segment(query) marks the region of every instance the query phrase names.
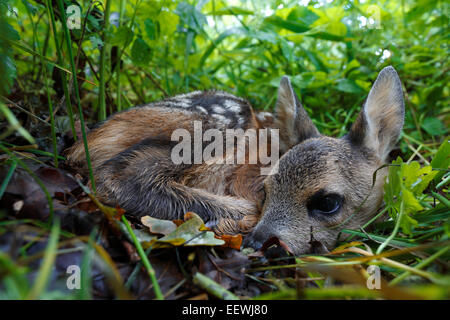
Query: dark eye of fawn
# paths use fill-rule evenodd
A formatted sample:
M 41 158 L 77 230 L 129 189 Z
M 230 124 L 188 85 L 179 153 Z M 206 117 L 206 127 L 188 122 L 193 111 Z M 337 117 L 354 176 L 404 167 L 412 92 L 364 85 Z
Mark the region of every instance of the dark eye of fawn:
M 314 195 L 307 204 L 307 208 L 310 214 L 332 215 L 338 212 L 342 205 L 344 199 L 340 195 L 336 194 L 326 194 L 322 191 L 320 191 Z

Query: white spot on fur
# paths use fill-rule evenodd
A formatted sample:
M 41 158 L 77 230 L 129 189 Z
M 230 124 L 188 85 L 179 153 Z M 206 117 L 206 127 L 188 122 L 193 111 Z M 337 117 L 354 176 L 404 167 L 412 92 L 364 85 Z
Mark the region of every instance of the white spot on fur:
M 222 91 L 218 91 L 214 93 L 216 94 L 214 95 L 221 97 L 236 98 L 241 99 L 237 97 L 236 97 L 233 95 L 227 92 Z
M 215 104 L 213 106 L 212 104 L 212 109 L 215 113 L 219 114 L 223 114 L 225 113 L 225 109 L 222 106 Z
M 232 100 L 226 100 L 224 103 L 224 105 L 228 110 L 232 112 L 239 113 L 241 110 L 241 108 L 239 104 Z
M 192 106 L 191 101 L 192 100 L 184 99 L 182 100 L 177 100 L 174 104 L 175 107 L 188 108 Z
M 214 114 L 211 116 L 220 122 L 226 125 L 228 125 L 231 121 L 230 119 L 225 117 L 225 116 L 218 114 Z
M 180 94 L 176 96 L 175 95 L 172 99 L 176 100 L 180 100 L 188 98 L 190 98 L 194 95 L 197 95 L 203 93 L 200 91 L 194 91 L 192 92 L 187 93 L 183 94 Z
M 197 111 L 202 112 L 200 113 L 208 114 L 207 110 L 203 107 L 201 106 L 197 106 L 195 107 Z

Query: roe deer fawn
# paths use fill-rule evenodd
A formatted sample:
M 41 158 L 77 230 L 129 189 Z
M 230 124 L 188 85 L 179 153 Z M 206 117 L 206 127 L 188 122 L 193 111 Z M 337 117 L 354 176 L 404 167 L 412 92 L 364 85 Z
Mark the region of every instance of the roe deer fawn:
M 163 219 L 178 219 L 189 210 L 195 212 L 212 225 L 217 233 L 247 232 L 248 244 L 258 249 L 269 238 L 276 237 L 284 242 L 294 254 L 308 252 L 311 234 L 328 249 L 332 248 L 340 231 L 336 226 L 354 228 L 364 224 L 373 216 L 382 203 L 384 178 L 387 168 L 378 171 L 376 183 L 372 186 L 374 172 L 386 162 L 390 152 L 400 135 L 404 119 L 404 106 L 401 82 L 394 68 L 386 67 L 381 71 L 370 92 L 359 115 L 348 133 L 339 139 L 321 135 L 300 103 L 287 77 L 282 78 L 278 92 L 275 114 L 255 113 L 249 103 L 228 93 L 217 91 L 195 92 L 179 95 L 162 101 L 140 106 L 115 114 L 91 131 L 87 137 L 97 190 L 97 196 L 106 203 L 120 206 L 128 212 L 139 216 L 144 214 Z M 228 149 L 226 155 L 214 154 L 213 160 L 200 163 L 174 163 L 171 152 L 175 145 L 172 134 L 178 128 L 195 135 L 195 122 L 201 123 L 201 134 L 215 128 L 223 132 L 229 129 L 252 129 L 260 131 L 266 128 L 278 129 L 279 139 L 279 159 L 268 176 L 261 174 L 261 163 L 223 163 L 222 159 L 230 156 Z M 86 167 L 83 143 L 79 141 L 68 150 L 68 164 L 86 173 Z M 271 135 L 268 144 L 273 144 L 276 137 Z M 195 151 L 184 150 L 184 157 Z

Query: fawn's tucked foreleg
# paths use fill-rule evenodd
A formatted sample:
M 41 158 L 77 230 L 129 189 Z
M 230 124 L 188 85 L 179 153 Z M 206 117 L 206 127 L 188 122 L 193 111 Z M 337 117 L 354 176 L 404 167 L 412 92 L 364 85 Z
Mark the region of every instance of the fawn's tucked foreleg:
M 213 225 L 225 223 L 229 225 L 231 221 L 239 221 L 248 215 L 256 215 L 257 211 L 256 204 L 252 201 L 223 194 L 215 194 L 203 189 L 192 187 L 181 183 L 181 179 L 186 179 L 187 174 L 195 174 L 195 167 L 191 165 L 175 165 L 170 158 L 171 142 L 163 142 L 153 139 L 147 139 L 142 142 L 120 153 L 97 168 L 95 172 L 95 177 L 97 184 L 97 193 L 100 198 L 111 205 L 118 205 L 124 209 L 139 216 L 146 215 L 164 219 L 182 219 L 184 214 L 189 211 L 197 213 L 205 222 L 209 222 Z M 215 184 L 226 184 L 222 178 L 217 174 Z M 198 171 L 206 171 L 199 166 L 207 166 L 203 164 L 198 166 Z M 221 226 L 224 232 L 232 227 Z M 246 218 L 246 223 L 252 219 Z

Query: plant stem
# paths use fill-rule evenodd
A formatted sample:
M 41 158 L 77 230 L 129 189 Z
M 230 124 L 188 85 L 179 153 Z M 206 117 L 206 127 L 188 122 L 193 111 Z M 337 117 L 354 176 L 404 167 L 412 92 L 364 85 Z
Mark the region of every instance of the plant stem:
M 107 43 L 107 37 L 109 26 L 110 8 L 111 2 L 110 0 L 106 0 L 103 29 L 102 40 L 103 44 L 100 53 L 100 65 L 99 76 L 100 80 L 99 93 L 99 120 L 102 121 L 106 119 L 106 111 L 105 90 L 105 82 L 106 56 L 106 52 L 109 47 Z
M 52 101 L 48 84 L 48 76 L 47 67 L 44 61 L 42 59 L 41 62 L 43 64 L 44 76 L 45 85 L 47 98 L 50 117 L 51 129 L 52 144 L 53 150 L 54 165 L 57 169 L 58 165 L 58 158 L 57 143 L 56 139 L 55 122 L 54 118 Z
M 416 265 L 414 269 L 421 269 L 429 264 L 440 256 L 447 252 L 450 248 L 449 246 L 446 246 L 440 250 L 427 258 Z M 404 273 L 392 280 L 389 284 L 390 285 L 395 285 L 402 281 L 403 280 L 412 273 L 409 271 L 405 271 Z
M 140 256 L 150 278 L 153 285 L 153 289 L 157 300 L 164 300 L 164 297 L 161 291 L 160 287 L 156 278 L 156 274 L 148 259 L 140 243 L 132 229 L 129 223 L 124 215 L 122 215 L 122 220 L 126 227 L 128 232 L 133 240 L 135 246 L 139 255 Z
M 394 229 L 391 234 L 378 248 L 376 252 L 376 254 L 380 254 L 389 243 L 393 240 L 397 233 L 399 229 L 401 221 L 403 217 L 404 206 L 403 202 L 403 200 L 400 205 L 400 212 L 397 219 Z
M 65 99 L 67 110 L 69 116 L 70 124 L 73 137 L 76 142 L 77 138 L 75 127 L 75 123 L 72 108 L 66 73 L 62 70 L 60 68 Z M 53 8 L 50 0 L 47 0 L 47 14 L 49 15 L 49 19 L 51 23 L 51 27 L 53 34 L 54 42 L 57 54 L 58 62 L 59 65 L 63 65 L 64 62 L 56 31 L 56 24 L 54 16 Z
M 117 107 L 117 111 L 121 111 L 122 110 L 121 101 L 121 88 L 120 77 L 121 65 L 120 56 L 119 58 L 116 67 L 116 78 L 117 76 L 116 83 Z M 125 0 L 120 0 L 119 9 L 119 28 L 122 24 L 123 17 L 125 13 Z
M 70 35 L 67 25 L 63 23 L 64 34 L 69 55 L 71 67 L 73 83 L 79 114 L 82 135 L 89 175 L 91 181 L 91 185 L 95 194 L 96 191 L 96 187 L 90 158 L 85 127 L 85 125 L 78 85 L 78 82 L 76 76 L 77 73 L 74 61 Z M 63 22 L 67 20 L 62 0 L 57 1 Z

